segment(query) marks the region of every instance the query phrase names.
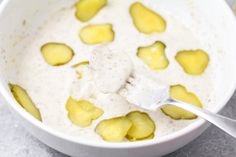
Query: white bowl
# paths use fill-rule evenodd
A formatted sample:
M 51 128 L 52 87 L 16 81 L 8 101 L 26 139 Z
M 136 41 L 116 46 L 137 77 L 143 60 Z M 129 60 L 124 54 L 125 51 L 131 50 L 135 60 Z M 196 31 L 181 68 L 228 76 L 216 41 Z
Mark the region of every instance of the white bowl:
M 59 151 L 72 156 L 85 157 L 95 156 L 102 157 L 121 157 L 119 156 L 140 157 L 146 156 L 148 157 L 161 156 L 171 152 L 185 145 L 200 135 L 208 126 L 204 120 L 200 119 L 187 127 L 181 130 L 166 136 L 153 140 L 128 143 L 99 143 L 83 140 L 79 140 L 51 129 L 35 119 L 27 113 L 16 103 L 9 90 L 7 85 L 8 81 L 4 74 L 6 74 L 9 70 L 4 61 L 3 55 L 6 55 L 14 52 L 15 45 L 20 43 L 20 39 L 26 37 L 27 33 L 32 34 L 37 26 L 47 17 L 48 13 L 51 13 L 66 4 L 73 4 L 75 0 L 4 0 L 0 7 L 0 78 L 0 91 L 4 98 L 6 99 L 11 110 L 30 133 L 49 146 Z M 196 14 L 209 24 L 207 25 L 203 25 L 199 24 L 198 28 L 208 31 L 217 32 L 217 36 L 209 36 L 213 41 L 216 37 L 215 44 L 226 52 L 218 64 L 224 64 L 221 75 L 219 75 L 217 90 L 217 103 L 212 111 L 217 112 L 221 110 L 224 107 L 236 88 L 236 43 L 236 24 L 234 16 L 224 0 L 156 0 L 159 2 L 165 4 L 167 10 L 173 12 L 177 19 L 184 23 L 192 24 L 193 23 L 189 6 L 196 6 Z M 24 29 L 22 23 L 25 19 L 27 22 L 27 29 Z M 204 33 L 200 34 L 204 37 Z

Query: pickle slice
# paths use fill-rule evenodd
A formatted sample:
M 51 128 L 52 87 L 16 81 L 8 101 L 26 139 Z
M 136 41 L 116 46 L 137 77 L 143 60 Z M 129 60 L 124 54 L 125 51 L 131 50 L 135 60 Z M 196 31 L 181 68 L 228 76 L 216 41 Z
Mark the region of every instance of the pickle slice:
M 20 85 L 14 84 L 9 84 L 10 89 L 14 97 L 19 104 L 29 113 L 37 119 L 41 121 L 42 121 L 41 115 L 39 110 L 34 103 L 26 91 L 26 90 L 19 86 Z
M 203 73 L 207 67 L 209 62 L 209 58 L 208 54 L 204 51 L 200 49 L 196 50 L 193 50 L 179 51 L 175 57 L 176 60 L 187 74 L 195 75 L 199 75 Z
M 152 134 L 147 137 L 143 139 L 140 140 L 149 140 L 154 138 L 155 136 L 153 132 Z
M 97 119 L 98 118 L 104 114 L 103 110 L 97 107 L 88 101 L 84 100 L 77 101 L 71 97 L 70 96 L 66 104 L 66 108 L 68 112 L 68 116 L 71 121 L 76 125 L 82 127 L 86 127 L 90 125 L 91 125 L 92 121 Z
M 76 74 L 78 79 L 82 79 L 83 77 L 83 73 L 79 71 L 76 71 Z
M 131 142 L 139 141 L 146 140 L 150 140 L 154 138 L 155 136 L 153 132 L 152 134 L 147 137 L 140 139 L 136 139 L 129 137 L 126 138 Z
M 115 117 L 117 118 L 107 119 L 100 122 L 99 123 L 96 127 L 96 131 L 104 140 L 112 142 L 120 142 L 124 140 L 128 132 L 132 125 L 132 123 L 128 118 L 124 117 Z
M 184 86 L 180 85 L 173 85 L 175 86 L 171 86 L 170 93 L 171 97 L 175 98 L 176 99 L 181 100 L 181 101 L 189 103 L 199 107 L 202 108 L 203 106 L 201 102 L 197 96 L 195 94 L 188 91 L 187 90 Z M 167 107 L 162 107 L 161 109 L 165 114 L 173 119 L 177 120 L 180 119 L 194 119 L 198 117 L 194 114 L 178 107 L 174 106 L 165 106 Z
M 166 28 L 166 22 L 164 18 L 160 15 L 146 7 L 144 5 L 139 2 L 136 2 L 132 4 L 130 8 L 130 13 L 134 24 L 138 31 L 146 34 L 150 34 L 158 32 L 164 32 Z
M 134 111 L 129 113 L 125 116 L 130 120 L 131 120 L 133 125 L 132 126 L 128 132 L 127 135 L 128 139 L 132 141 L 139 140 L 147 138 L 152 135 L 155 131 L 155 129 L 156 127 L 154 122 L 147 113 L 138 111 Z
M 84 61 L 80 62 L 71 66 L 74 68 L 77 68 L 83 66 L 84 65 L 88 65 L 89 63 L 89 61 Z
M 80 62 L 76 64 L 72 65 L 72 68 L 76 68 L 77 69 L 76 72 L 78 78 L 81 79 L 83 78 L 83 71 L 84 73 L 83 68 L 84 66 L 89 65 L 89 61 L 83 61 L 81 62 Z
M 82 28 L 79 34 L 80 37 L 83 43 L 84 42 L 86 44 L 94 44 L 105 43 L 112 42 L 114 39 L 114 32 L 111 24 L 101 24 L 97 25 L 89 25 Z
M 78 20 L 79 20 L 83 22 L 89 21 L 91 19 L 105 6 L 106 6 L 107 2 L 107 0 L 79 0 L 76 4 L 76 14 L 75 14 Z
M 166 48 L 165 44 L 159 41 L 158 41 L 153 44 L 146 47 L 142 47 L 138 48 L 137 56 L 141 59 L 148 65 L 150 69 L 155 70 L 162 70 L 168 67 L 169 63 L 169 62 L 165 54 L 165 48 Z
M 74 55 L 74 51 L 67 45 L 63 43 L 55 43 L 52 42 L 44 44 L 41 48 L 41 52 L 45 60 L 49 65 L 56 66 L 63 65 L 67 63 L 72 59 Z

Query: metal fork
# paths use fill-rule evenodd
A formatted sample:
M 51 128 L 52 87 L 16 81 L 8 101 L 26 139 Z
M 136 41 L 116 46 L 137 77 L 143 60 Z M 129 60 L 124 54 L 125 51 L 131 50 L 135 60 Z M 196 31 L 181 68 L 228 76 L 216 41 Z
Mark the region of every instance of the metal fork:
M 132 75 L 127 81 L 126 85 L 122 88 L 120 89 L 119 94 L 125 98 L 126 100 L 135 105 L 144 109 L 153 111 L 156 110 L 161 107 L 168 105 L 172 105 L 176 106 L 193 113 L 210 122 L 224 131 L 235 138 L 236 138 L 236 120 L 231 119 L 218 114 L 213 113 L 205 109 L 200 108 L 190 104 L 171 98 L 170 94 L 169 93 L 169 86 L 164 85 L 161 83 L 148 78 L 143 76 L 136 76 Z

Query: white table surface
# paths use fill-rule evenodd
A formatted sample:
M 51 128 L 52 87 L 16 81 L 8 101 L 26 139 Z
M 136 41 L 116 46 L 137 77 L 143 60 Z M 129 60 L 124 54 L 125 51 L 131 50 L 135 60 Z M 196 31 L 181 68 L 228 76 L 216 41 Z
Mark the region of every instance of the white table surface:
M 4 104 L 2 99 L 0 99 L 0 157 L 66 157 L 66 156 L 50 148 L 44 144 L 40 142 L 35 138 L 28 133 L 23 127 L 19 125 L 17 120 L 10 112 L 5 104 Z M 164 157 L 236 157 L 236 140 L 231 137 L 223 132 L 219 129 L 213 126 L 211 126 L 198 138 L 194 141 L 177 151 L 173 153 Z M 229 102 L 228 102 L 227 106 L 221 113 L 230 117 L 236 119 L 236 91 L 233 96 Z M 232 5 L 235 0 L 228 0 L 228 4 Z

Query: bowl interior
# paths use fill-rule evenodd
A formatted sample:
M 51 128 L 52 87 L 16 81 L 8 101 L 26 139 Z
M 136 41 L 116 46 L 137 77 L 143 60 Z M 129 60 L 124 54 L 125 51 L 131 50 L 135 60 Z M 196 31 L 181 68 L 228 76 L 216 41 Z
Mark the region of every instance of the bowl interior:
M 216 101 L 215 106 L 210 109 L 214 112 L 218 112 L 226 103 L 234 91 L 236 86 L 236 64 L 235 60 L 236 56 L 236 47 L 235 43 L 236 39 L 236 25 L 234 17 L 230 10 L 223 0 L 215 0 L 213 5 L 211 0 L 181 0 L 177 1 L 173 0 L 156 0 L 159 4 L 162 10 L 174 16 L 172 17 L 178 20 L 191 30 L 193 30 L 200 39 L 210 41 L 213 45 L 217 45 L 214 52 L 217 53 L 217 62 L 213 64 L 219 69 L 216 74 L 217 78 L 215 78 L 217 84 L 215 88 L 216 92 Z M 30 0 L 20 0 L 22 1 L 13 0 L 9 1 L 5 0 L 0 7 L 0 83 L 0 91 L 14 109 L 27 119 L 31 118 L 15 103 L 8 88 L 9 78 L 13 77 L 15 72 L 13 67 L 6 63 L 6 58 L 19 55 L 20 54 L 19 50 L 24 48 L 23 40 L 27 40 L 27 37 L 32 36 L 48 17 L 49 16 L 65 6 L 72 7 L 75 1 L 76 0 L 49 0 L 45 1 L 37 0 L 34 1 Z M 160 142 L 167 140 L 170 140 L 187 132 L 202 124 L 203 120 L 199 120 L 180 131 L 162 138 L 157 141 L 151 141 L 145 143 Z M 40 128 L 42 128 L 48 131 L 46 125 Z M 63 134 L 63 138 L 72 139 Z M 131 143 L 126 146 L 136 145 L 136 143 Z M 37 125 L 44 125 L 39 123 L 34 123 Z

